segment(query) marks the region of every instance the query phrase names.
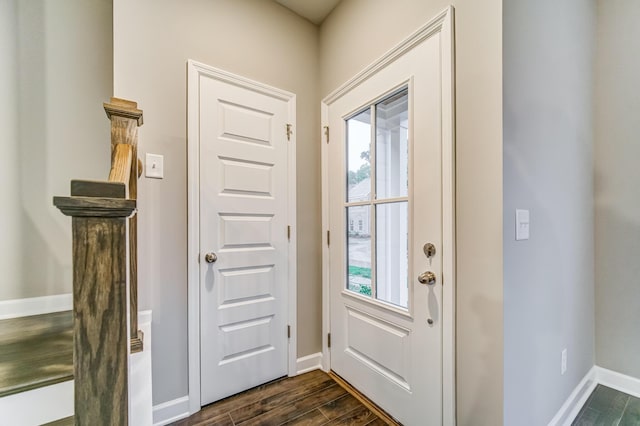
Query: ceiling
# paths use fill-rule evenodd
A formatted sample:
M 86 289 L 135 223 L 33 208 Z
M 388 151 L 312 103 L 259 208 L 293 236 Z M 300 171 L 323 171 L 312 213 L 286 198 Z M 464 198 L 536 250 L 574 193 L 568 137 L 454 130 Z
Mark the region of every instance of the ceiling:
M 341 0 L 274 0 L 278 3 L 315 24 L 318 25 L 322 22 Z

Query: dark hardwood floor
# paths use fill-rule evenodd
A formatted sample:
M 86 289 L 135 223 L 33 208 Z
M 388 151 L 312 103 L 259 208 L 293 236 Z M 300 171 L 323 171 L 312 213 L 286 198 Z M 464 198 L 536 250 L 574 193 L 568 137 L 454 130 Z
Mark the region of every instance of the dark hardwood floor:
M 215 425 L 233 426 L 268 425 L 363 425 L 375 426 L 388 424 L 378 417 L 324 372 L 317 370 L 296 377 L 280 379 L 206 406 L 199 412 L 188 418 L 175 423 L 176 426 Z

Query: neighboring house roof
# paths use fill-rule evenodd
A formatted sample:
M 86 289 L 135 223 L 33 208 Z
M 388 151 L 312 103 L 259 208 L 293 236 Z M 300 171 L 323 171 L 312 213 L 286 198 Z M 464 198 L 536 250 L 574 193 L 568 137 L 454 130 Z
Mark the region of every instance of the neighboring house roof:
M 348 197 L 349 201 L 362 201 L 370 199 L 371 185 L 370 178 L 366 178 L 350 187 L 348 191 Z

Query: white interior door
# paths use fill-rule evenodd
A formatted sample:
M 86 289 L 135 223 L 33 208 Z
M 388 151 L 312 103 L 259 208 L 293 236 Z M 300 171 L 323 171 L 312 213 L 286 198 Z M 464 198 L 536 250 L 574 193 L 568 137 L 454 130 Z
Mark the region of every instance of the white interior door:
M 443 172 L 451 172 L 452 164 L 443 165 L 443 146 L 450 150 L 451 127 L 443 128 L 449 114 L 442 108 L 452 80 L 443 77 L 443 47 L 446 43 L 440 31 L 432 31 L 417 45 L 368 77 L 359 81 L 329 101 L 325 119 L 331 135 L 327 148 L 328 224 L 330 232 L 329 261 L 331 368 L 402 423 L 408 425 L 443 425 L 443 316 L 453 303 L 443 304 L 443 262 L 451 266 L 451 248 L 443 246 L 444 222 L 449 228 L 453 212 L 449 208 L 443 215 L 443 199 L 452 200 L 452 186 L 448 176 L 443 182 Z M 444 158 L 453 161 L 447 153 Z
M 291 142 L 291 106 L 294 101 L 252 87 L 201 76 L 198 83 L 198 123 L 200 186 L 199 190 L 200 288 L 201 405 L 204 405 L 288 374 L 287 305 L 289 252 L 288 229 L 289 193 L 292 182 L 288 182 L 288 158 Z

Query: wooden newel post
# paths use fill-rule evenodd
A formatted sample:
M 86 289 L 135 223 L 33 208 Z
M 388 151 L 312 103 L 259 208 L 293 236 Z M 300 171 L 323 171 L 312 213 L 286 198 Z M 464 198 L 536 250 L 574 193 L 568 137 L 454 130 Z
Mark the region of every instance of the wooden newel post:
M 127 325 L 127 251 L 126 242 L 127 219 L 135 212 L 136 204 L 134 200 L 125 199 L 125 185 L 121 183 L 100 183 L 72 181 L 72 197 L 54 197 L 54 205 L 66 215 L 72 217 L 73 255 L 74 352 L 75 425 L 128 425 L 128 340 L 129 332 Z

